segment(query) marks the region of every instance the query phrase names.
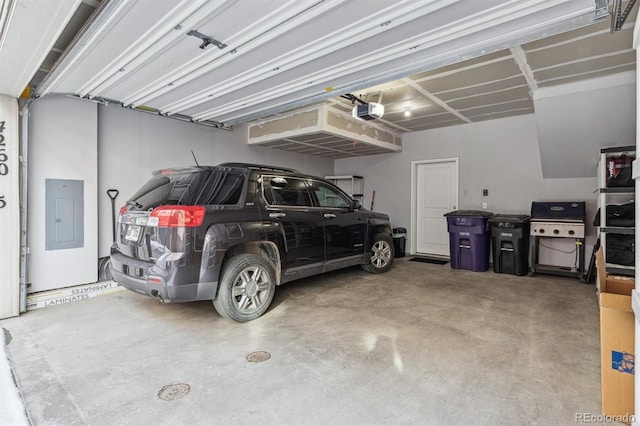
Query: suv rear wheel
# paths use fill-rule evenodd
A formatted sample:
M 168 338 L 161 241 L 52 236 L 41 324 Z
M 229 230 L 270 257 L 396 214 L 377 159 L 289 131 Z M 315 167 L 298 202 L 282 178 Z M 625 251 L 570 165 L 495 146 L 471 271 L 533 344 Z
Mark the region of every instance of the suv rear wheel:
M 394 250 L 391 237 L 385 234 L 376 234 L 373 239 L 373 241 L 369 263 L 362 265 L 362 268 L 369 273 L 380 273 L 388 271 L 391 267 L 394 256 Z
M 260 256 L 252 254 L 241 254 L 228 261 L 223 270 L 218 296 L 213 303 L 216 310 L 224 317 L 240 322 L 247 322 L 260 316 L 269 308 L 275 292 L 275 276 L 272 265 Z

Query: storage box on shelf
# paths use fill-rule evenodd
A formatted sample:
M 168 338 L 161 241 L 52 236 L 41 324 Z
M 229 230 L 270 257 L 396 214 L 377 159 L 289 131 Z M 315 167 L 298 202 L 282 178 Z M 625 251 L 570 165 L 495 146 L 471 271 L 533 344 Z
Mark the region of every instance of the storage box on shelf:
M 631 166 L 635 156 L 635 146 L 601 148 L 598 163 L 598 216 L 594 224 L 598 226 L 599 243 L 603 250 L 607 272 L 612 274 L 632 276 L 635 272 L 634 255 L 635 216 L 634 209 L 635 189 Z

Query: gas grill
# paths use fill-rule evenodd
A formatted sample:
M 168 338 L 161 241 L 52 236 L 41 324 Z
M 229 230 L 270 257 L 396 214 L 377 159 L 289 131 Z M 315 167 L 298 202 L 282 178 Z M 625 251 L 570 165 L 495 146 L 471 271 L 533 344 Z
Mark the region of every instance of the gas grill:
M 582 279 L 584 272 L 584 259 L 585 217 L 585 202 L 533 202 L 531 209 L 531 226 L 530 230 L 532 249 L 532 261 L 531 274 L 540 273 L 546 273 L 555 275 L 574 276 Z M 540 238 L 570 238 L 574 239 L 578 256 L 578 266 L 573 268 L 551 265 L 544 265 L 538 264 L 540 245 Z

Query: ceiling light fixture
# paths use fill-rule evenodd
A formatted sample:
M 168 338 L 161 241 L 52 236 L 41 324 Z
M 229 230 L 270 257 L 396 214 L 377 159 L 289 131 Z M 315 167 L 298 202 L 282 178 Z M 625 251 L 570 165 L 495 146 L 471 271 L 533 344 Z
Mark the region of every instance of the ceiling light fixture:
M 412 107 L 410 106 L 404 106 L 404 117 L 411 117 L 412 115 Z

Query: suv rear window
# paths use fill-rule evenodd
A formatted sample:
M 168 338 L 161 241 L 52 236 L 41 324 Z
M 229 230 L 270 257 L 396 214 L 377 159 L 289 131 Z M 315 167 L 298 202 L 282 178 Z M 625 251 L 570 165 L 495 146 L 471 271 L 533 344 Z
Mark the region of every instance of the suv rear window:
M 232 205 L 238 204 L 244 189 L 245 177 L 242 173 L 213 170 L 200 170 L 198 171 L 180 172 L 155 175 L 132 196 L 131 201 L 137 203 L 140 209 L 147 210 L 162 205 L 199 205 L 203 204 Z

